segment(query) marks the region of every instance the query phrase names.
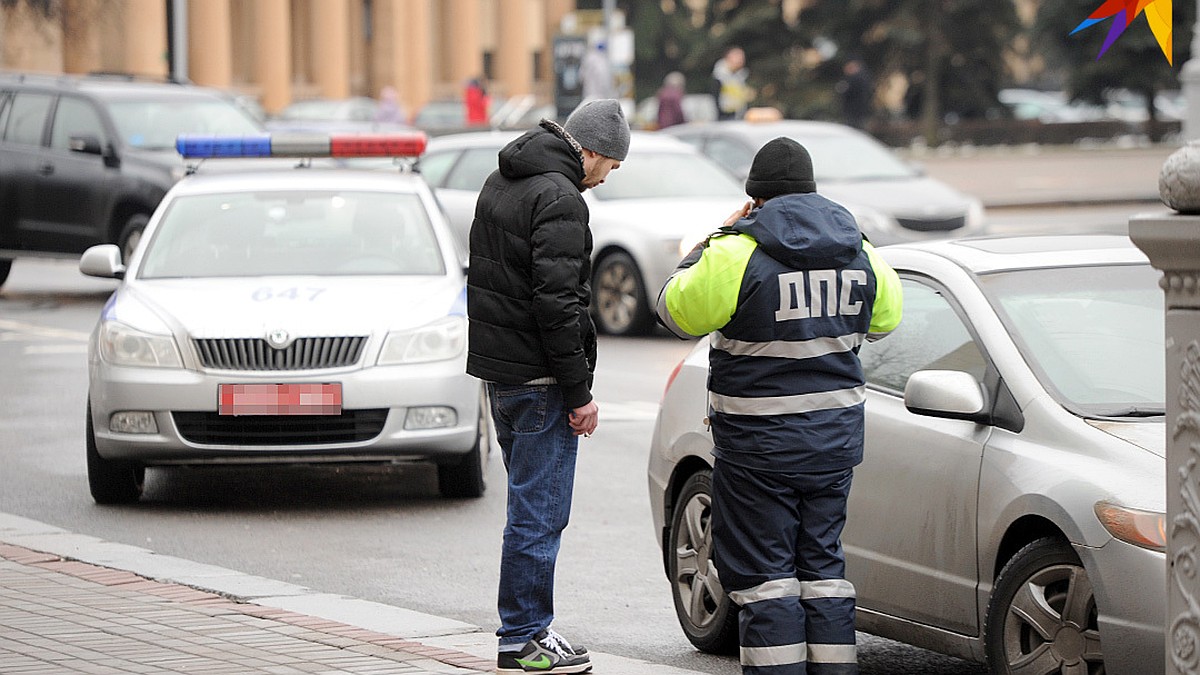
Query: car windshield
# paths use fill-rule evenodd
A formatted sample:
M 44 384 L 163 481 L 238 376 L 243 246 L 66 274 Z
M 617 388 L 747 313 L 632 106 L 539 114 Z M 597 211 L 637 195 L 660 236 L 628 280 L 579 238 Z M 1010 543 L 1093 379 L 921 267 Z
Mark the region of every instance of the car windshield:
M 981 285 L 1025 357 L 1049 391 L 1067 408 L 1084 416 L 1150 416 L 1163 414 L 1165 395 L 1165 331 L 1162 293 L 1157 284 L 1161 275 L 1148 265 L 1112 265 L 1012 271 L 981 276 Z
M 910 178 L 916 175 L 916 171 L 893 154 L 890 149 L 867 137 L 850 133 L 838 133 L 807 136 L 792 135 L 793 139 L 800 143 L 808 150 L 813 161 L 814 176 L 819 186 L 822 181 L 850 181 L 899 179 Z M 755 140 L 760 148 L 779 134 L 765 134 Z
M 380 192 L 324 191 L 244 192 L 180 197 L 171 202 L 146 249 L 139 274 L 140 279 L 311 275 L 320 276 L 367 275 L 444 275 L 443 255 L 424 207 L 418 195 Z
M 150 150 L 174 150 L 178 135 L 190 133 L 203 134 L 248 135 L 262 133 L 261 127 L 246 113 L 234 103 L 214 98 L 210 99 L 175 99 L 171 100 L 155 99 L 125 99 L 110 102 L 109 107 L 121 138 L 130 146 Z
M 279 118 L 290 120 L 318 120 L 371 119 L 373 114 L 368 105 L 362 105 L 340 100 L 307 100 L 290 105 L 280 112 Z
M 718 167 L 703 158 L 691 154 L 678 152 L 635 152 L 619 168 L 609 173 L 605 183 L 594 189 L 594 196 L 600 200 L 612 200 L 709 197 L 733 199 L 733 203 L 747 198 L 741 185 Z

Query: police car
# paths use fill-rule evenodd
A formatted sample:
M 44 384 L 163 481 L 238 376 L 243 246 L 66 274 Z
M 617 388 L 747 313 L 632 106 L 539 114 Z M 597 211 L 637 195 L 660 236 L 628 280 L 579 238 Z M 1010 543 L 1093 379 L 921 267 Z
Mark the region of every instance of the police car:
M 141 498 L 146 467 L 207 464 L 435 461 L 440 492 L 445 497 L 481 496 L 491 436 L 481 382 L 465 374 L 466 332 L 464 252 L 458 247 L 426 183 L 399 160 L 395 170 L 347 168 L 351 158 L 414 157 L 424 151 L 425 135 L 416 132 L 390 136 L 281 134 L 238 137 L 180 136 L 176 149 L 192 163 L 192 171 L 163 197 L 127 267 L 116 245 L 99 245 L 84 252 L 79 264 L 83 274 L 122 280 L 105 305 L 90 340 L 86 430 L 87 465 L 91 493 L 97 503 L 128 503 Z

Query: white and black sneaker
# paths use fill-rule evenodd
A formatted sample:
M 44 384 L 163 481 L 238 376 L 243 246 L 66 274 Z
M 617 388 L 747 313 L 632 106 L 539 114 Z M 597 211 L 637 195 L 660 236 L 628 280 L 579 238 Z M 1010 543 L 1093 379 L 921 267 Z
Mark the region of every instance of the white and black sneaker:
M 576 653 L 562 637 L 550 630 L 543 630 L 537 634 L 518 651 L 512 652 L 498 652 L 496 673 L 559 673 L 566 674 L 585 673 L 591 670 L 592 665 L 586 650 Z

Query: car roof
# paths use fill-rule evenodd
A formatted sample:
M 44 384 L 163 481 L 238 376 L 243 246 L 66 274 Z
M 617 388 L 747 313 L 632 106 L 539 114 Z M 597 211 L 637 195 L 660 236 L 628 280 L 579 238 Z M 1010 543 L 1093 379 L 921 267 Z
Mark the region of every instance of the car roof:
M 428 144 L 427 152 L 437 150 L 471 148 L 501 147 L 522 135 L 525 131 L 494 131 L 466 132 L 442 135 L 431 138 Z M 655 132 L 643 131 L 631 131 L 630 151 L 671 151 L 694 152 L 692 146 L 676 138 Z
M 888 259 L 901 264 L 908 253 L 923 253 L 945 258 L 976 275 L 1010 270 L 1115 264 L 1148 264 L 1148 257 L 1125 235 L 1065 234 L 1061 235 L 1009 235 L 907 243 L 881 247 Z
M 405 193 L 422 193 L 429 189 L 419 174 L 398 168 L 393 170 L 347 168 L 331 164 L 315 162 L 310 166 L 297 168 L 295 159 L 258 159 L 254 160 L 207 160 L 199 166 L 198 170 L 177 183 L 173 190 L 175 196 L 268 190 L 289 191 L 321 191 L 335 189 L 362 191 L 385 191 Z
M 0 77 L 0 84 L 16 84 L 60 91 L 75 91 L 109 99 L 126 98 L 133 99 L 140 98 L 195 97 L 208 98 L 225 95 L 219 90 L 207 87 L 177 82 L 137 79 L 130 76 L 117 74 L 77 75 L 56 75 L 13 73 L 2 73 Z
M 669 127 L 667 133 L 686 133 L 690 131 L 716 131 L 741 135 L 761 136 L 767 134 L 782 136 L 794 135 L 815 136 L 829 136 L 862 133 L 844 125 L 832 122 L 809 120 L 784 120 L 759 122 L 740 120 L 727 120 L 729 121 L 697 122 Z

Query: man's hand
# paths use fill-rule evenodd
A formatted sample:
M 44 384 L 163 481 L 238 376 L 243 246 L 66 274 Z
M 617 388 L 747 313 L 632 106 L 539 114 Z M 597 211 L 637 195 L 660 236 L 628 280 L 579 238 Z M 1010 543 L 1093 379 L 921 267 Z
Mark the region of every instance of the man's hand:
M 733 213 L 726 219 L 723 225 L 726 228 L 730 227 L 739 221 L 739 220 L 748 216 L 753 208 L 753 202 L 747 201 L 741 208 Z
M 569 413 L 569 424 L 576 436 L 590 436 L 595 430 L 598 425 L 598 407 L 594 400 L 585 405 L 575 409 Z

